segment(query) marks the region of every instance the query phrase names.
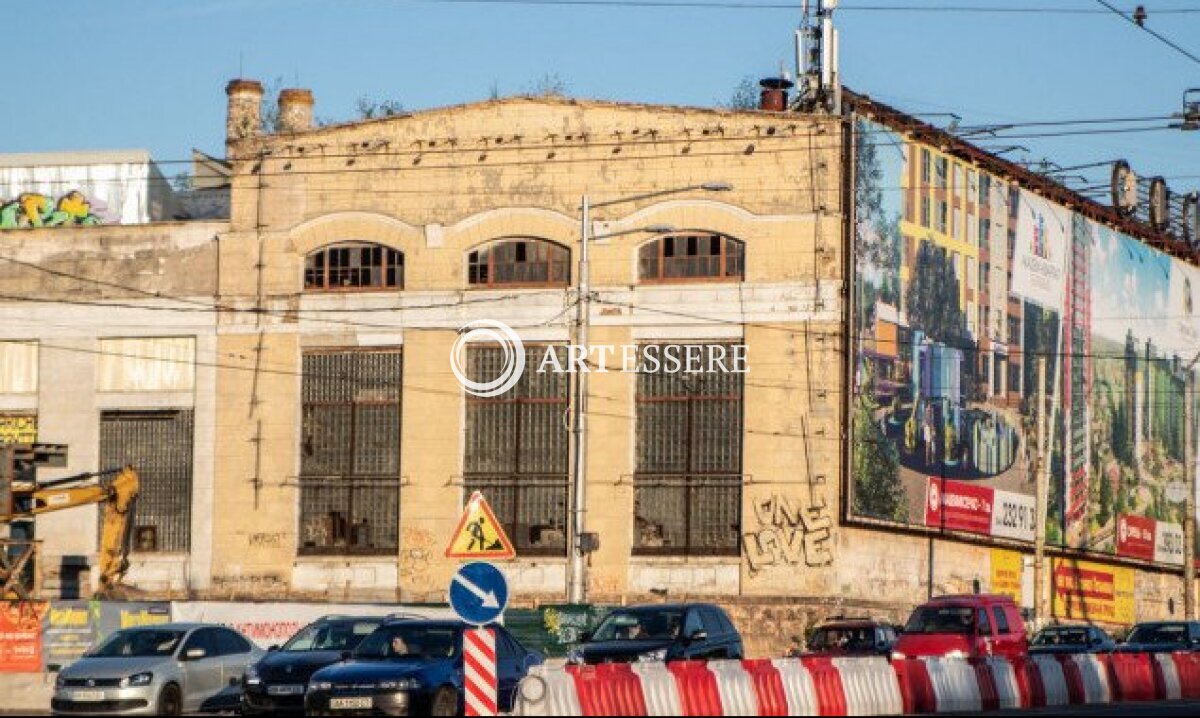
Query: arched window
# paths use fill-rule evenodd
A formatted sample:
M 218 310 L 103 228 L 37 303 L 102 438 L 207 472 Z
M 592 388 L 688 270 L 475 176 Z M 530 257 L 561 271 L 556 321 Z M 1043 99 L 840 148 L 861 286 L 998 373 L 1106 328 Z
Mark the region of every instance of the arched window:
M 707 233 L 665 236 L 643 245 L 639 251 L 639 278 L 645 282 L 687 280 L 739 280 L 744 278 L 744 243 L 723 235 Z
M 496 241 L 469 253 L 468 260 L 468 282 L 470 286 L 488 287 L 497 286 L 566 286 L 570 278 L 570 253 L 567 248 L 547 241 L 531 238 L 510 238 Z
M 404 275 L 404 258 L 401 252 L 381 245 L 355 242 L 345 242 L 324 247 L 308 254 L 305 261 L 304 288 L 308 291 L 325 291 L 329 292 L 392 289 L 403 289 Z

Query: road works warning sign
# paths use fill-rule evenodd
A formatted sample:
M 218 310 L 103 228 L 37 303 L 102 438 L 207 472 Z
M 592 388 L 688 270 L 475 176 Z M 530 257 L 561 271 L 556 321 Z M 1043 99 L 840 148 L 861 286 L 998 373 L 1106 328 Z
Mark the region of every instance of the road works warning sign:
M 445 553 L 446 558 L 465 559 L 513 559 L 516 554 L 515 549 L 481 493 L 474 492 L 467 504 Z

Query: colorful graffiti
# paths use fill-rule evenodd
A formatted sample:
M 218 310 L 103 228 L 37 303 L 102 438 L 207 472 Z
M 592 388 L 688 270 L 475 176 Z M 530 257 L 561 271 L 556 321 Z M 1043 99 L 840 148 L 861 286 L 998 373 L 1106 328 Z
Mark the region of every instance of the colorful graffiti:
M 0 229 L 10 229 L 65 226 L 70 225 L 90 226 L 101 224 L 100 220 L 92 211 L 91 204 L 83 193 L 77 190 L 72 190 L 55 201 L 46 195 L 32 192 L 20 194 L 16 199 L 0 204 Z

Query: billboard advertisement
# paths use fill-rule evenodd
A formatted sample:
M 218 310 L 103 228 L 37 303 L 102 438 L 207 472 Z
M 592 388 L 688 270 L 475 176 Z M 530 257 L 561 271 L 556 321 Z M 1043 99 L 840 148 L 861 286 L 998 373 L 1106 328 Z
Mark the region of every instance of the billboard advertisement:
M 861 118 L 856 122 L 853 393 L 851 406 L 850 517 L 933 530 L 1032 543 L 1036 529 L 1035 494 L 1040 460 L 1048 471 L 1047 540 L 1050 545 L 1168 565 L 1183 565 L 1185 384 L 1200 345 L 1194 293 L 1200 286 L 1200 270 L 969 163 Z M 1044 452 L 1038 446 L 1039 426 L 1048 438 Z

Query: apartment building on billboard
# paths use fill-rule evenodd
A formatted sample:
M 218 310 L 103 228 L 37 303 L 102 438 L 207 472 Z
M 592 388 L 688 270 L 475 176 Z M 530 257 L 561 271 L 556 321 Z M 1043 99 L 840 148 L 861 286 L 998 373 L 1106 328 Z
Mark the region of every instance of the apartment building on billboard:
M 318 127 L 307 89 L 280 92 L 278 132 L 263 133 L 263 86 L 245 78 L 226 87 L 226 157 L 199 156 L 193 190 L 228 192 L 229 217 L 215 222 L 150 216 L 140 223 L 30 221 L 2 233 L 0 415 L 36 417 L 36 440 L 69 445 L 69 465 L 45 477 L 133 462 L 144 486 L 134 521 L 129 583 L 148 596 L 442 602 L 455 564 L 443 557 L 467 498 L 479 490 L 494 508 L 518 556 L 504 567 L 519 603 L 566 601 L 572 478 L 572 391 L 577 374 L 552 370 L 576 336 L 582 199 L 590 205 L 590 347 L 612 347 L 589 373 L 586 530 L 600 538 L 587 560 L 587 600 L 597 604 L 707 598 L 727 606 L 756 650 L 777 650 L 821 616 L 849 609 L 898 619 L 932 593 L 1004 591 L 1031 608 L 1035 434 L 1039 419 L 1057 438 L 1050 523 L 1054 595 L 1077 598 L 1108 624 L 1179 614 L 1181 559 L 1165 547 L 1182 524 L 1181 509 L 1155 500 L 1181 470 L 1181 403 L 1163 404 L 1181 378 L 1172 338 L 1105 322 L 1121 273 L 1145 271 L 1119 257 L 1144 254 L 1180 298 L 1200 281 L 1166 237 L 959 139 L 857 94 L 846 117 L 779 109 L 719 110 L 523 96 Z M 95 579 L 95 512 L 38 519 L 48 591 L 87 594 Z M 463 331 L 474 321 L 501 322 L 513 330 L 526 350 L 520 379 L 503 395 L 468 393 L 455 370 L 469 379 L 491 377 L 507 365 L 503 348 Z M 626 348 L 636 358 L 689 346 L 709 369 L 717 358 L 745 354 L 745 372 L 633 370 L 617 365 Z M 1108 578 L 1114 589 L 1104 601 L 1079 594 L 1079 571 Z M 1035 375 L 1045 357 L 1049 380 L 1041 410 Z M 1146 528 L 1150 546 L 1133 543 L 1118 528 Z M 1073 599 L 1054 607 L 1062 619 L 1082 605 Z M 1126 316 L 1149 311 L 1137 297 Z

